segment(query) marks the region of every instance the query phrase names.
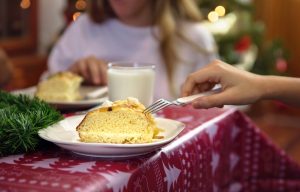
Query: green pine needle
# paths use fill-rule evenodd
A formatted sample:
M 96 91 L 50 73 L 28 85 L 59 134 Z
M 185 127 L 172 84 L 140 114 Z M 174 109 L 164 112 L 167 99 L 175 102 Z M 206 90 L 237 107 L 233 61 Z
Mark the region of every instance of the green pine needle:
M 19 95 L 17 96 L 0 90 L 0 156 L 33 151 L 37 148 L 41 140 L 38 135 L 38 131 L 51 125 L 57 122 L 64 117 L 57 111 L 46 103 L 36 98 L 31 98 L 25 95 Z

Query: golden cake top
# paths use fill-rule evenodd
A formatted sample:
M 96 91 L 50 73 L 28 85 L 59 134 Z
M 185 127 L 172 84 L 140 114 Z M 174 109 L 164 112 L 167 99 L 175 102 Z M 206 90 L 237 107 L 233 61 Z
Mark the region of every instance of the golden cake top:
M 112 105 L 114 107 L 126 107 L 132 109 L 136 111 L 140 111 L 142 112 L 145 108 L 145 106 L 139 102 L 136 98 L 129 97 L 125 100 L 121 100 L 113 102 Z
M 49 76 L 48 80 L 56 78 L 59 79 L 69 81 L 80 81 L 80 83 L 83 79 L 82 77 L 72 72 L 68 71 L 63 71 L 56 73 L 50 76 Z

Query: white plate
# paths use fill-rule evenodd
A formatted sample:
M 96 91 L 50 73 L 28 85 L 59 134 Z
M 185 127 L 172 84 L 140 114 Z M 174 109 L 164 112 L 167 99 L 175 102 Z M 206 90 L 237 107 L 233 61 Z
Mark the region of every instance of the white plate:
M 161 118 L 154 118 L 159 128 L 165 130 L 158 135 L 163 137 L 163 139 L 154 139 L 152 143 L 136 144 L 121 144 L 99 143 L 86 143 L 79 141 L 79 136 L 76 130 L 77 125 L 81 122 L 84 117 L 84 115 L 75 116 L 69 117 L 53 125 L 39 131 L 38 133 L 40 137 L 57 145 L 63 148 L 71 151 L 78 154 L 82 155 L 99 157 L 112 158 L 124 158 L 142 155 L 156 150 L 160 148 L 173 140 L 184 128 L 184 124 L 180 122 L 174 120 Z
M 94 106 L 99 105 L 109 98 L 104 95 L 103 97 L 94 99 L 87 99 L 69 102 L 63 101 L 56 101 L 46 102 L 53 106 L 59 110 L 74 110 L 85 109 L 90 108 Z M 11 92 L 14 94 L 23 94 L 33 97 L 36 91 L 36 86 L 28 88 L 19 90 L 18 90 Z M 81 85 L 80 90 L 81 95 L 85 95 L 88 93 L 93 91 L 99 87 L 86 86 L 82 86 Z

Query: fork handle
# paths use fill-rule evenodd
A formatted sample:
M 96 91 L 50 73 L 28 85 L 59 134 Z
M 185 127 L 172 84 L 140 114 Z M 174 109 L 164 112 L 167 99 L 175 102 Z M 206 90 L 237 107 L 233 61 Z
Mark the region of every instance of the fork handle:
M 180 98 L 179 97 L 176 101 L 180 103 L 182 105 L 188 104 L 192 102 L 194 100 L 200 97 L 207 96 L 218 93 L 222 91 L 222 90 L 221 86 L 220 88 L 218 88 L 208 91 L 193 95 L 185 97 Z

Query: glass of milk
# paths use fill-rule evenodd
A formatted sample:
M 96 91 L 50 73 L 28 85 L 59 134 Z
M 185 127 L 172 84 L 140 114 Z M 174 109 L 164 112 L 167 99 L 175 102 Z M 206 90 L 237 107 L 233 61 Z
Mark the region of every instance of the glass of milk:
M 136 98 L 143 104 L 147 107 L 149 105 L 153 102 L 154 89 L 155 75 L 155 66 L 152 64 L 136 62 L 113 62 L 108 64 L 108 93 L 110 101 L 123 100 L 129 98 L 127 97 L 132 97 Z

